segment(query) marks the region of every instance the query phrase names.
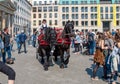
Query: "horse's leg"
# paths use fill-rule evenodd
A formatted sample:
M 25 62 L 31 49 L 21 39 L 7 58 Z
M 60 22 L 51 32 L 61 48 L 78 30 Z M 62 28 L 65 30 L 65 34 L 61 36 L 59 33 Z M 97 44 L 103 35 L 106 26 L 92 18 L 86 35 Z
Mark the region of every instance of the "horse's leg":
M 42 48 L 41 50 L 42 50 L 44 62 L 43 66 L 45 71 L 49 70 L 48 69 L 48 64 L 47 57 L 45 49 Z
M 64 50 L 61 49 L 60 52 L 61 58 L 60 62 L 61 60 L 60 64 L 60 68 L 63 69 L 64 67 Z
M 67 64 L 69 63 L 70 53 L 70 49 L 67 49 L 66 54 L 67 52 L 66 57 L 65 61 L 64 59 L 64 64 L 67 69 Z

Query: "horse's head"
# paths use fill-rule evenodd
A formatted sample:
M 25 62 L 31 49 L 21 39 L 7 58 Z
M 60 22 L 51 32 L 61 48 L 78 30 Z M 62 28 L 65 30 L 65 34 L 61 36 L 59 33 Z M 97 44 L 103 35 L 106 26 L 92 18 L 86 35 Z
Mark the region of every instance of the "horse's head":
M 45 39 L 50 45 L 54 45 L 56 42 L 56 38 L 57 34 L 54 28 L 48 27 L 45 31 Z
M 65 26 L 64 29 L 64 31 L 65 35 L 72 36 L 73 36 L 74 31 L 73 33 L 74 27 L 74 21 L 68 21 Z

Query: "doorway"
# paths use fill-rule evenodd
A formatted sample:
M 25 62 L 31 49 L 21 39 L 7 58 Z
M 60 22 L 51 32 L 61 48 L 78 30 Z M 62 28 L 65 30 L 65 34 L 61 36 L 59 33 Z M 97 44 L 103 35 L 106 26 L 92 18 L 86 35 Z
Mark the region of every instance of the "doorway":
M 106 31 L 110 31 L 110 21 L 103 21 L 103 32 Z

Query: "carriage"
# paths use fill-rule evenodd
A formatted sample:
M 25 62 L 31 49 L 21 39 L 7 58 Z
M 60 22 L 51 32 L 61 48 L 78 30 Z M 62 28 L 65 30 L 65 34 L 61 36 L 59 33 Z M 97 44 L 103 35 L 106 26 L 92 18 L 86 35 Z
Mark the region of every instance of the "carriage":
M 57 59 L 59 55 L 60 56 L 59 59 L 59 62 L 60 68 L 64 68 L 67 67 L 68 61 L 69 63 L 70 52 L 71 36 L 73 36 L 72 33 L 73 35 L 73 30 L 72 32 L 73 28 L 74 30 L 73 21 L 68 21 L 65 26 L 64 28 L 52 28 L 48 27 L 44 32 L 45 33 L 40 33 L 42 34 L 38 35 L 38 46 L 36 52 L 36 57 L 43 65 L 45 71 L 47 71 L 49 66 L 52 65 L 53 65 L 53 57 L 55 62 L 58 61 Z

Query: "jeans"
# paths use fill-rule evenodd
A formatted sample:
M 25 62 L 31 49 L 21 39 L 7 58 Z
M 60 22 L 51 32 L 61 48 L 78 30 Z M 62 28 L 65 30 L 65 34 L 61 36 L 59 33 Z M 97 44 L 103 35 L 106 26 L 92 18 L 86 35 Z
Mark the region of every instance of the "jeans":
M 12 58 L 11 57 L 11 49 L 9 45 L 8 47 L 6 47 L 4 48 L 4 52 L 2 58 L 3 56 L 3 63 L 7 62 L 6 61 L 6 52 L 8 55 L 8 59 Z
M 20 42 L 16 42 L 17 46 L 17 49 L 21 48 L 20 47 Z
M 13 44 L 10 44 L 10 46 L 11 52 L 13 50 L 12 47 L 13 49 Z
M 32 41 L 32 46 L 35 47 L 36 45 L 36 41 Z
M 26 43 L 24 42 L 20 42 L 20 46 L 18 50 L 18 52 L 19 54 L 22 46 L 23 44 L 24 47 L 24 51 L 26 54 Z
M 94 53 L 94 48 L 90 48 L 89 51 L 90 55 L 93 55 Z

